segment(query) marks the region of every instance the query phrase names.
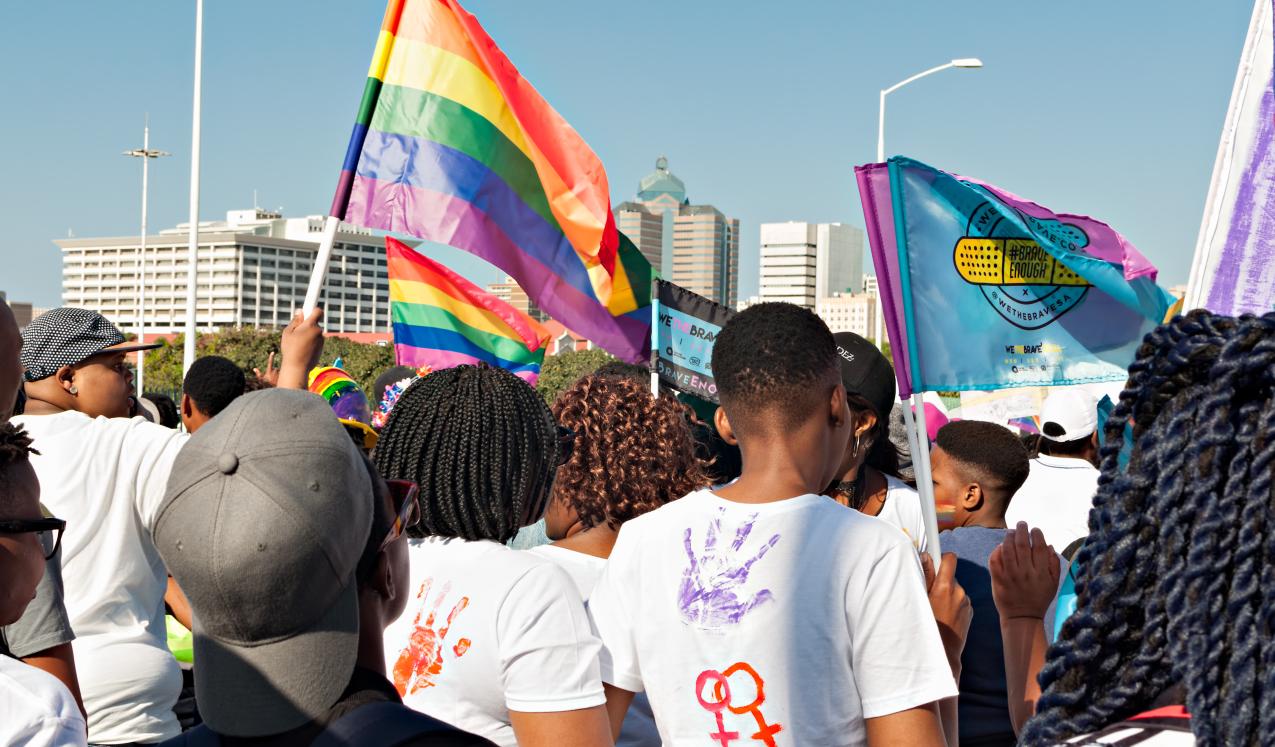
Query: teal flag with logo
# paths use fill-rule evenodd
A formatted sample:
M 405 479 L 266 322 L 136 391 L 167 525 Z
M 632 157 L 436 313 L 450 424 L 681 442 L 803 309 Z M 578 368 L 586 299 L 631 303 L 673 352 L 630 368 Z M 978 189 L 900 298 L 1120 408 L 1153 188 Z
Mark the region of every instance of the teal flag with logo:
M 1073 384 L 1123 379 L 1143 336 L 1167 317 L 1173 298 L 1155 284 L 1156 268 L 1109 225 L 1084 216 L 1054 212 L 983 182 L 950 174 L 902 156 L 856 169 L 891 342 L 902 391 L 973 390 Z

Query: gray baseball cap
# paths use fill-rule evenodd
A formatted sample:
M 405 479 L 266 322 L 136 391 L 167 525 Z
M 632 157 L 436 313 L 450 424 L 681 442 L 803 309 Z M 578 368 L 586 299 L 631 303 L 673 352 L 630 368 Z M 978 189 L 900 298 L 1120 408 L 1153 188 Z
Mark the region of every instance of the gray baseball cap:
M 245 737 L 266 736 L 289 730 L 324 715 L 346 689 L 354 668 L 358 642 L 358 604 L 355 571 L 372 526 L 373 487 L 367 464 L 321 397 L 298 390 L 270 389 L 241 396 L 187 442 L 175 461 L 165 497 L 152 528 L 155 543 L 167 567 L 190 600 L 193 612 L 196 697 L 204 720 L 220 735 Z

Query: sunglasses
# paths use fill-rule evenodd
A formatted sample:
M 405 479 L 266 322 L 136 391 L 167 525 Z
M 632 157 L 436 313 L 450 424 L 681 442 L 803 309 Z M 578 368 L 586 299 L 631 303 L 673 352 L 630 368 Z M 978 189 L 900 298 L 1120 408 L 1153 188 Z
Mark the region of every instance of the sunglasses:
M 50 560 L 58 551 L 66 524 L 65 520 L 54 518 L 40 518 L 42 519 L 0 521 L 0 534 L 36 533 L 45 551 L 44 560 Z
M 390 491 L 392 502 L 396 510 L 396 517 L 392 527 L 377 551 L 382 551 L 392 543 L 398 539 L 409 529 L 420 523 L 420 512 L 418 498 L 419 489 L 416 483 L 405 480 L 386 480 Z

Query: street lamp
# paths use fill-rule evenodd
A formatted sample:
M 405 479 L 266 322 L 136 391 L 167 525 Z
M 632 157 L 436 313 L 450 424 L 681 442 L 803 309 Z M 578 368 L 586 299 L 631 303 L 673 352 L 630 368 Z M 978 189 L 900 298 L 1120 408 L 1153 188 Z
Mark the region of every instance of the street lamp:
M 983 63 L 977 58 L 959 58 L 929 69 L 912 76 L 886 89 L 880 90 L 879 107 L 879 121 L 877 151 L 877 163 L 886 161 L 884 136 L 886 96 L 891 93 L 913 82 L 930 75 L 951 68 L 975 69 L 983 67 Z M 875 343 L 881 348 L 883 341 L 883 328 L 880 278 L 878 272 L 876 315 L 874 325 Z
M 125 151 L 123 155 L 142 158 L 143 167 L 142 176 L 141 235 L 140 239 L 139 264 L 138 321 L 137 344 L 145 344 L 145 338 L 146 253 L 147 215 L 148 193 L 148 168 L 150 159 L 172 155 L 166 151 L 149 149 L 149 129 L 147 116 L 144 126 L 143 148 Z M 140 398 L 144 392 L 144 359 L 146 351 L 138 350 L 137 357 L 136 395 Z

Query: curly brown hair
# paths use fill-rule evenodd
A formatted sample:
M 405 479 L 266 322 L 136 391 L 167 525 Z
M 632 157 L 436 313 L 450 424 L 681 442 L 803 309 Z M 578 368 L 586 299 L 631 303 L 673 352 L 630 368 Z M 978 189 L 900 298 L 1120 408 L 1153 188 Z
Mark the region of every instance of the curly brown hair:
M 574 432 L 571 458 L 557 470 L 552 499 L 575 511 L 581 524 L 589 529 L 604 523 L 617 530 L 622 523 L 709 484 L 704 464 L 697 456 L 684 405 L 669 396 L 653 398 L 645 385 L 629 378 L 587 375 L 559 395 L 551 408 L 558 423 Z

